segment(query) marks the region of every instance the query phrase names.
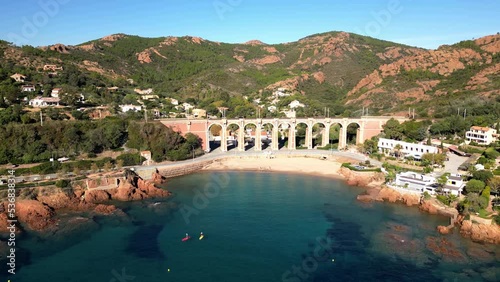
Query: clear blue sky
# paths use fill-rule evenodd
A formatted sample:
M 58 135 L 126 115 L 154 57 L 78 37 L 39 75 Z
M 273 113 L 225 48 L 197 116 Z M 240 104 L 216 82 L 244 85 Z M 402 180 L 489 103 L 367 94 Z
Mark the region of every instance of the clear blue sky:
M 496 0 L 445 0 L 441 1 L 419 0 L 348 0 L 344 1 L 326 0 L 288 0 L 284 1 L 244 0 L 152 0 L 145 1 L 117 0 L 24 0 L 22 4 L 18 1 L 2 1 L 0 13 L 0 38 L 21 45 L 43 46 L 58 43 L 74 45 L 115 33 L 123 33 L 148 37 L 173 36 L 197 36 L 214 41 L 234 43 L 257 39 L 270 44 L 294 41 L 312 34 L 329 31 L 348 31 L 414 46 L 434 49 L 443 44 L 449 44 L 500 32 L 500 1 Z

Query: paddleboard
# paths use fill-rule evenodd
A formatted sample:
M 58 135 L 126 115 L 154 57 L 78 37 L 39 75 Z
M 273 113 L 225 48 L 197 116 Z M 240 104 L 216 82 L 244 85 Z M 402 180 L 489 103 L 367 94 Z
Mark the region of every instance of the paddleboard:
M 200 235 L 199 240 L 202 240 L 204 237 L 204 235 Z
M 184 237 L 182 240 L 182 241 L 186 241 L 190 239 L 191 238 L 189 235 L 188 237 Z

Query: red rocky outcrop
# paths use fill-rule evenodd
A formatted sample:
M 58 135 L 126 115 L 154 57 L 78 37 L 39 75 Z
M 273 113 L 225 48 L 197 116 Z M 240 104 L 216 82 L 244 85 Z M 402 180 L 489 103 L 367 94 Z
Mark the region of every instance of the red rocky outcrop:
M 25 223 L 29 228 L 33 230 L 40 231 L 52 226 L 56 222 L 53 218 L 55 214 L 53 210 L 49 207 L 38 201 L 34 200 L 21 200 L 16 203 L 16 211 L 19 221 Z

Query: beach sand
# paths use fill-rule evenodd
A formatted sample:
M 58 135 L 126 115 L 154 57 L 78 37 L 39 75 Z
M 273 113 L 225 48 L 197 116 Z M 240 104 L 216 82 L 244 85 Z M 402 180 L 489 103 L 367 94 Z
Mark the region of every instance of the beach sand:
M 352 160 L 340 157 L 329 158 L 324 160 L 317 157 L 278 157 L 270 159 L 271 158 L 253 158 L 243 157 L 241 158 L 229 158 L 216 161 L 203 169 L 206 170 L 245 171 L 285 172 L 303 174 L 319 175 L 341 179 L 345 179 L 339 172 L 342 162 L 356 162 Z

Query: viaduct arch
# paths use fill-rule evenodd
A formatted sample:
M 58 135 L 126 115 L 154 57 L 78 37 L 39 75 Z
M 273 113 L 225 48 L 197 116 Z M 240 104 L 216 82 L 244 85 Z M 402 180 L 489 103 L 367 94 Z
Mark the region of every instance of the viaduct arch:
M 255 150 L 258 151 L 262 150 L 262 144 L 258 141 L 261 137 L 261 133 L 265 125 L 271 125 L 271 150 L 279 150 L 278 140 L 279 136 L 279 131 L 288 125 L 288 144 L 287 149 L 292 150 L 296 150 L 296 129 L 298 124 L 306 124 L 305 145 L 308 149 L 313 149 L 313 126 L 317 124 L 323 125 L 322 134 L 322 145 L 328 144 L 331 126 L 336 124 L 340 125 L 339 140 L 338 148 L 341 149 L 347 147 L 347 129 L 350 124 L 358 124 L 356 139 L 356 144 L 361 144 L 366 140 L 381 133 L 383 129 L 382 126 L 389 120 L 393 118 L 401 122 L 408 121 L 407 117 L 387 116 L 366 116 L 358 118 L 285 118 L 263 119 L 254 118 L 248 119 L 162 119 L 158 120 L 166 126 L 182 134 L 192 133 L 200 137 L 203 142 L 202 146 L 205 151 L 210 151 L 210 132 L 209 130 L 212 125 L 218 125 L 222 127 L 220 134 L 221 144 L 220 149 L 227 152 L 228 148 L 227 142 L 228 138 L 228 126 L 237 124 L 238 128 L 237 138 L 238 150 L 245 151 L 245 126 L 253 124 L 255 127 Z

